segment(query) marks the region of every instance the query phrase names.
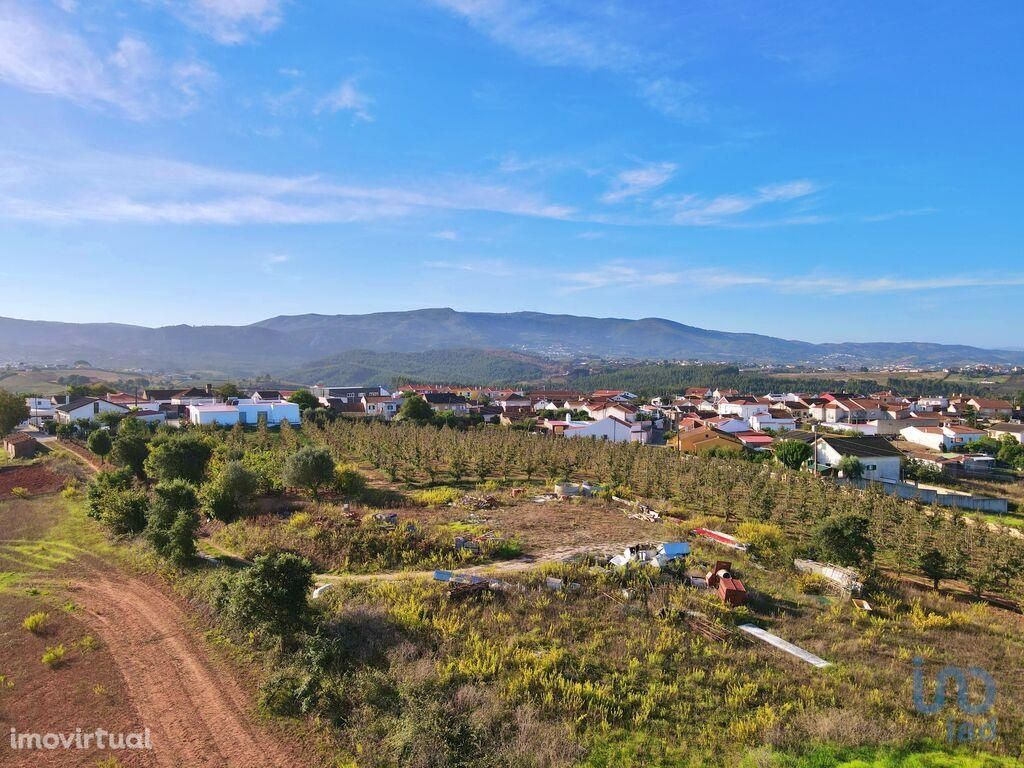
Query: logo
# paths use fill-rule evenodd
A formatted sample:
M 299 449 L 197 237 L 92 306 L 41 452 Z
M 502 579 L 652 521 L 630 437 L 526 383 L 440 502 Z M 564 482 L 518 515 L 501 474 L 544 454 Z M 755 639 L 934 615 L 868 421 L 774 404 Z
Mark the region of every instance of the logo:
M 926 701 L 924 687 L 924 661 L 920 656 L 913 659 L 914 666 L 913 681 L 913 697 L 915 709 L 922 714 L 933 715 L 939 714 L 947 705 L 947 690 L 951 681 L 955 683 L 957 708 L 962 714 L 977 718 L 989 712 L 994 705 L 996 694 L 996 683 L 987 671 L 978 667 L 965 668 L 946 666 L 939 670 L 935 678 L 935 692 L 931 702 Z M 947 741 L 954 742 L 994 741 L 996 734 L 996 720 L 995 716 L 979 725 L 969 720 L 959 720 L 951 716 L 946 722 Z M 972 679 L 980 681 L 984 687 L 984 696 L 980 702 L 971 701 L 970 683 Z

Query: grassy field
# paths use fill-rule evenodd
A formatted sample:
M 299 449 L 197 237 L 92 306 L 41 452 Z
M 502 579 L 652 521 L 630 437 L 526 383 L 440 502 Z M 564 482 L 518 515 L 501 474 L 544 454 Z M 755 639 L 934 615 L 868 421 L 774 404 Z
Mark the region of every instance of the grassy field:
M 91 383 L 112 383 L 131 375 L 116 371 L 87 368 L 69 368 L 67 369 L 49 369 L 34 371 L 0 371 L 0 388 L 14 393 L 33 393 L 43 396 L 64 393 L 67 388 L 65 384 L 58 383 L 58 379 L 70 376 L 80 376 L 87 377 Z

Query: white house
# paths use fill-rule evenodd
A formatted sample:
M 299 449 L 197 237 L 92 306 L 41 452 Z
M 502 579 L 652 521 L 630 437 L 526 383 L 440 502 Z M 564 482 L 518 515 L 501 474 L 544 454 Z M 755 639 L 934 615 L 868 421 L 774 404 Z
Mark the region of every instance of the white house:
M 600 401 L 593 403 L 588 403 L 583 406 L 581 410 L 585 411 L 592 419 L 599 420 L 610 417 L 618 418 L 623 421 L 631 422 L 636 419 L 637 408 L 626 403 L 611 401 Z
M 767 413 L 769 404 L 760 402 L 757 398 L 744 396 L 727 396 L 719 399 L 716 404 L 718 415 L 730 415 L 739 417 L 748 423 L 751 417 L 758 413 Z
M 651 436 L 651 424 L 642 422 L 628 422 L 614 416 L 610 416 L 599 420 L 591 422 L 572 422 L 563 429 L 562 434 L 566 437 L 588 437 L 615 442 L 632 442 L 649 443 Z
M 737 417 L 727 416 L 719 416 L 703 420 L 703 425 L 709 427 L 731 434 L 740 432 L 749 431 L 750 427 L 747 421 Z
M 402 398 L 396 398 L 389 396 L 381 396 L 365 395 L 361 398 L 366 416 L 373 416 L 390 420 L 396 415 L 402 402 Z
M 71 424 L 80 420 L 94 420 L 102 413 L 110 412 L 124 414 L 129 410 L 124 406 L 110 402 L 100 398 L 86 397 L 77 399 L 56 408 L 56 420 L 62 424 Z
M 220 404 L 188 405 L 187 410 L 189 422 L 195 425 L 208 425 L 231 426 L 239 422 L 239 413 L 237 405 Z
M 756 413 L 750 417 L 749 422 L 750 426 L 753 430 L 760 431 L 766 429 L 771 429 L 777 431 L 787 431 L 796 429 L 796 419 L 784 411 L 771 411 L 763 413 Z
M 241 399 L 235 404 L 222 403 L 191 405 L 187 407 L 189 422 L 196 425 L 207 425 L 232 426 L 236 424 L 255 425 L 264 422 L 269 426 L 278 426 L 283 422 L 298 425 L 301 420 L 299 405 L 284 400 L 255 402 L 250 399 Z
M 999 439 L 1006 435 L 1010 435 L 1023 445 L 1024 443 L 1024 424 L 1014 423 L 998 423 L 993 425 L 987 430 L 989 435 L 994 438 Z
M 850 456 L 856 458 L 860 461 L 863 473 L 863 479 L 870 480 L 898 482 L 901 478 L 901 469 L 903 453 L 882 437 L 849 437 L 823 436 L 818 438 L 815 444 L 815 454 L 819 467 L 836 468 L 844 457 Z
M 902 429 L 900 433 L 905 440 L 941 451 L 947 451 L 968 445 L 986 436 L 985 431 L 961 425 L 947 425 L 945 426 L 912 426 Z
M 424 399 L 435 412 L 452 411 L 457 414 L 462 415 L 468 414 L 469 410 L 469 404 L 465 397 L 447 392 L 428 392 L 423 395 Z
M 25 402 L 29 409 L 29 422 L 38 425 L 45 421 L 52 420 L 55 416 L 57 408 L 50 397 L 26 397 Z

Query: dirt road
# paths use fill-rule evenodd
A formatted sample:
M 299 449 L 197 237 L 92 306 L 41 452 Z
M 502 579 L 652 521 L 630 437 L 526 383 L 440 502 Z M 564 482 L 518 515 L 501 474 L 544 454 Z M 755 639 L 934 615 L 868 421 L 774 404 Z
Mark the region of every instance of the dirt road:
M 247 768 L 301 764 L 300 755 L 288 753 L 279 741 L 252 724 L 249 714 L 251 699 L 228 671 L 217 668 L 191 634 L 183 608 L 161 591 L 128 574 L 95 572 L 72 585 L 73 600 L 84 608 L 81 618 L 96 632 L 115 659 L 142 724 L 151 730 L 154 762 L 159 766 L 243 766 Z

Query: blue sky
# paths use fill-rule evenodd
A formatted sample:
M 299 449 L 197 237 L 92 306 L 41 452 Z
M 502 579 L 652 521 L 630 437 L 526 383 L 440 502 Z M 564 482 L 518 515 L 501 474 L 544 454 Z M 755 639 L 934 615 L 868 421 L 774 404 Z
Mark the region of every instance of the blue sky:
M 166 324 L 243 323 L 278 314 L 363 312 L 433 306 L 482 311 L 532 310 L 621 317 L 660 316 L 699 326 L 812 340 L 921 340 L 1024 347 L 1024 219 L 1021 215 L 1024 123 L 1024 5 L 1010 0 L 969 8 L 958 2 L 628 2 L 624 0 L 387 0 L 380 2 L 266 0 L 0 0 L 0 279 L 5 285 L 0 315 L 38 319 Z

